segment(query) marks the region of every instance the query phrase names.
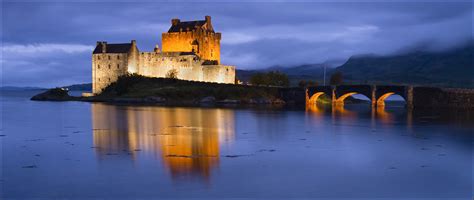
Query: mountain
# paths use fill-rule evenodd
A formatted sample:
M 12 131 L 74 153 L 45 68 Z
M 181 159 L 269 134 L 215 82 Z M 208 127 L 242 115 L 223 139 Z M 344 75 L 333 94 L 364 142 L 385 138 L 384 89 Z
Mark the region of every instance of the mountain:
M 250 77 L 256 73 L 263 72 L 274 71 L 278 71 L 287 74 L 290 80 L 290 85 L 296 85 L 301 80 L 323 80 L 324 74 L 324 69 L 323 64 L 306 64 L 304 65 L 300 65 L 291 67 L 287 67 L 275 66 L 259 70 L 236 70 L 236 73 L 239 80 L 246 82 L 250 80 Z M 329 76 L 329 74 L 332 69 L 327 67 L 326 71 L 327 75 L 327 81 Z
M 474 88 L 474 70 L 473 59 L 474 45 L 472 42 L 467 45 L 440 52 L 420 51 L 414 51 L 402 53 L 397 55 L 381 56 L 373 54 L 354 56 L 338 67 L 326 69 L 326 82 L 329 82 L 330 75 L 338 71 L 342 73 L 344 78 L 344 82 L 349 83 L 398 84 L 408 84 L 432 86 L 455 87 Z M 237 77 L 241 80 L 248 81 L 253 74 L 272 70 L 277 70 L 288 75 L 292 85 L 296 85 L 299 80 L 315 80 L 322 84 L 324 71 L 321 64 L 310 64 L 288 67 L 271 67 L 261 70 L 237 70 Z
M 23 91 L 40 90 L 44 90 L 47 88 L 35 87 L 27 87 L 11 86 L 4 86 L 0 87 L 0 89 L 3 91 Z
M 377 56 L 373 55 L 363 56 L 356 56 L 352 57 L 345 63 L 334 70 L 341 71 L 346 81 L 361 82 L 375 82 L 394 83 L 413 84 L 437 86 L 460 87 L 474 87 L 474 72 L 473 59 L 474 45 L 470 44 L 465 46 L 441 52 L 416 51 L 397 55 L 385 56 Z

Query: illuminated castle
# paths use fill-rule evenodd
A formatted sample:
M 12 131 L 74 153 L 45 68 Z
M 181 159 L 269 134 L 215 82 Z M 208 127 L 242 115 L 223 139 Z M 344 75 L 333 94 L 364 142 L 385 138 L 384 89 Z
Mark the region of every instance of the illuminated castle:
M 178 19 L 172 19 L 170 28 L 167 33 L 162 33 L 162 51 L 157 44 L 152 52 L 142 52 L 138 49 L 135 39 L 129 43 L 109 44 L 103 41 L 98 41 L 92 56 L 92 72 L 93 94 L 97 94 L 110 84 L 116 81 L 119 76 L 136 73 L 137 74 L 150 77 L 166 77 L 172 74 L 178 79 L 196 81 L 211 82 L 233 84 L 235 81 L 235 66 L 220 65 L 220 44 L 221 34 L 214 31 L 212 25 L 210 16 L 206 16 L 205 20 L 193 21 L 181 21 Z

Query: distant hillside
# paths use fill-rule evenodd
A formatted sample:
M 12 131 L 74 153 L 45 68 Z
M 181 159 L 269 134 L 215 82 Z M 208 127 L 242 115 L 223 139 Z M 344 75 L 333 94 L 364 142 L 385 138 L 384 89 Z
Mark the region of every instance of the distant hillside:
M 92 91 L 92 83 L 85 83 L 83 84 L 75 84 L 67 86 L 62 87 L 62 88 L 66 88 L 71 91 Z
M 331 73 L 338 71 L 342 72 L 346 83 L 372 83 L 381 84 L 385 83 L 427 85 L 431 86 L 460 87 L 474 88 L 474 74 L 473 57 L 474 45 L 470 44 L 466 46 L 442 52 L 427 52 L 419 51 L 389 56 L 366 55 L 362 56 L 353 56 L 341 66 L 334 68 L 327 68 L 327 72 L 326 80 L 328 84 Z M 290 79 L 292 85 L 296 85 L 299 80 L 317 80 L 321 85 L 323 81 L 323 69 L 321 64 L 312 64 L 289 67 L 272 67 L 261 70 L 237 70 L 237 77 L 241 80 L 248 81 L 253 73 L 272 70 L 278 70 L 289 75 Z
M 40 90 L 44 90 L 48 88 L 32 87 L 26 87 L 10 86 L 4 86 L 0 87 L 0 89 L 3 91 L 23 91 Z
M 290 85 L 296 85 L 301 80 L 322 80 L 324 75 L 324 69 L 322 64 L 305 64 L 307 65 L 302 65 L 291 67 L 270 67 L 265 69 L 259 70 L 237 70 L 236 72 L 238 79 L 245 82 L 249 81 L 252 75 L 259 72 L 278 71 L 282 72 L 288 75 L 290 80 Z M 327 76 L 332 69 L 327 67 Z
M 474 45 L 468 45 L 461 48 L 458 48 L 443 52 L 422 52 L 420 51 L 391 56 L 365 56 L 351 57 L 346 63 L 341 66 L 336 68 L 336 71 L 342 72 L 345 80 L 363 82 L 370 81 L 393 83 L 399 83 L 442 86 L 465 87 L 474 87 L 474 76 L 473 55 Z

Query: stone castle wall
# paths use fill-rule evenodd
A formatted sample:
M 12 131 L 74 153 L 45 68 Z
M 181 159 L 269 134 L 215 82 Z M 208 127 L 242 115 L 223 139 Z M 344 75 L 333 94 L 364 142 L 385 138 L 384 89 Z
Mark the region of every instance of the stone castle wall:
M 223 65 L 202 65 L 203 60 L 199 59 L 196 55 L 180 55 L 180 53 L 136 52 L 132 51 L 128 53 L 109 53 L 93 54 L 92 60 L 93 74 L 92 78 L 93 82 L 93 93 L 98 94 L 106 87 L 117 80 L 119 76 L 135 73 L 149 77 L 165 78 L 167 74 L 170 70 L 176 70 L 178 79 L 194 81 L 211 82 L 231 84 L 235 83 L 235 67 Z
M 93 54 L 92 59 L 92 83 L 93 83 L 92 87 L 93 93 L 99 93 L 104 88 L 118 79 L 118 77 L 124 75 L 128 73 L 128 53 L 109 53 L 107 54 Z
M 214 60 L 220 63 L 220 44 L 221 34 L 219 33 L 208 32 L 201 30 L 196 30 L 198 31 L 180 32 L 162 33 L 162 52 L 195 52 L 201 59 L 206 60 Z

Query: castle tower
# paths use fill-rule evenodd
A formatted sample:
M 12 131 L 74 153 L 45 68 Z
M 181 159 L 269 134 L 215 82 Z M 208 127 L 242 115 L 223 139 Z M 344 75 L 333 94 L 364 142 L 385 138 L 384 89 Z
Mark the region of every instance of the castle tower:
M 171 26 L 168 32 L 162 34 L 162 52 L 193 52 L 201 58 L 201 59 L 205 60 L 216 61 L 219 65 L 220 61 L 220 45 L 221 33 L 216 33 L 213 28 L 210 16 L 205 16 L 205 20 L 191 21 L 182 21 L 179 19 L 171 19 Z

